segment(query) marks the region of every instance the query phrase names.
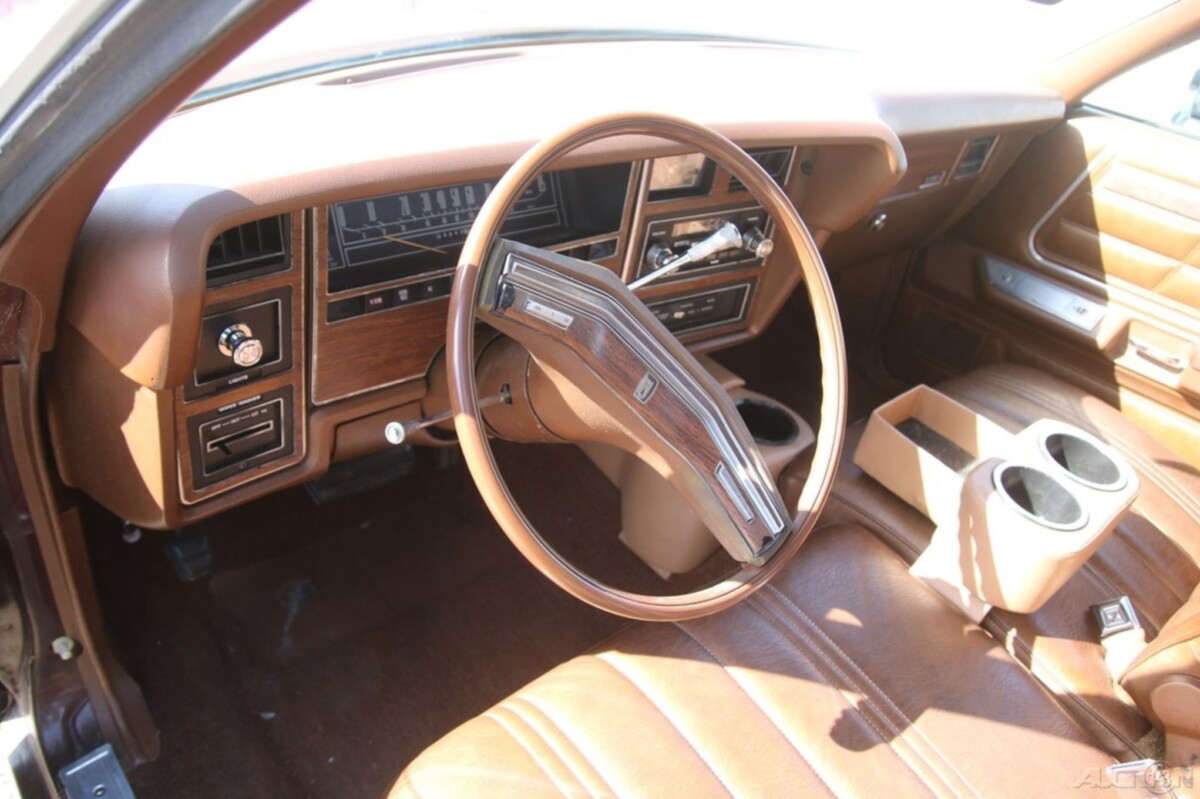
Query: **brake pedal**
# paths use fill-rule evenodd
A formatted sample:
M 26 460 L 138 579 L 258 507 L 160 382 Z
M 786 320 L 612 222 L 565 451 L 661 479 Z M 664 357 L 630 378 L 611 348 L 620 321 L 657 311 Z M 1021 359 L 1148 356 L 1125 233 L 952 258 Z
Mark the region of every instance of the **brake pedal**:
M 215 567 L 215 559 L 207 535 L 182 528 L 173 533 L 170 540 L 162 548 L 180 580 L 184 582 L 194 582 L 211 576 Z

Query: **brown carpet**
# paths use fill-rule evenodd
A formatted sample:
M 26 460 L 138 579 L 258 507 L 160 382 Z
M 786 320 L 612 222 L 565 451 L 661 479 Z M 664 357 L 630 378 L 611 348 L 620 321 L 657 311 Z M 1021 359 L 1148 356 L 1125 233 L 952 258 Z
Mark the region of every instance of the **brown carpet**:
M 101 598 L 115 644 L 133 676 L 141 683 L 161 731 L 163 756 L 129 775 L 141 799 L 221 797 L 377 797 L 384 793 L 406 764 L 430 742 L 550 668 L 592 647 L 627 623 L 576 601 L 548 582 L 519 556 L 492 520 L 464 467 L 434 470 L 430 453 L 420 451 L 418 473 L 358 497 L 316 506 L 302 488 L 278 493 L 192 527 L 209 535 L 219 569 L 210 579 L 180 584 L 162 553 L 167 534 L 149 533 L 136 546 L 122 543 L 116 520 L 98 508 L 89 508 L 88 528 Z M 663 582 L 619 543 L 618 493 L 575 447 L 497 445 L 497 458 L 513 492 L 539 531 L 569 561 L 611 586 L 646 593 L 676 593 L 718 580 L 733 568 L 723 551 L 685 577 Z M 819 400 L 819 365 L 809 311 L 796 298 L 759 340 L 716 355 L 754 388 L 785 403 L 815 424 Z M 851 370 L 851 419 L 871 410 L 879 392 Z
M 209 534 L 219 567 L 213 577 L 195 584 L 180 584 L 160 551 L 166 535 L 150 532 L 135 546 L 120 542 L 113 519 L 93 508 L 88 521 L 100 590 L 115 642 L 136 679 L 140 681 L 162 732 L 163 755 L 131 773 L 131 782 L 142 799 L 257 796 L 374 797 L 383 794 L 410 759 L 431 742 L 547 670 L 598 643 L 627 623 L 574 600 L 548 582 L 519 556 L 493 522 L 463 466 L 436 471 L 421 452 L 422 465 L 417 474 L 362 496 L 317 506 L 302 489 L 282 492 L 193 527 Z M 580 566 L 621 588 L 656 593 L 675 592 L 718 578 L 730 567 L 722 552 L 684 580 L 661 581 L 616 540 L 620 516 L 615 490 L 574 447 L 500 445 L 497 456 L 515 494 L 553 545 Z

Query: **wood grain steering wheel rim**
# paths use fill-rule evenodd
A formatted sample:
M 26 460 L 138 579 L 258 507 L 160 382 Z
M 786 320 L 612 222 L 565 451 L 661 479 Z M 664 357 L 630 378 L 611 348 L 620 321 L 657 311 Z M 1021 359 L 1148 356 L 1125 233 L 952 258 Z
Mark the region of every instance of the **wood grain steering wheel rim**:
M 446 346 L 449 392 L 455 427 L 466 463 L 492 515 L 518 550 L 548 578 L 575 597 L 616 615 L 649 621 L 678 621 L 709 615 L 740 602 L 771 579 L 798 550 L 814 527 L 832 486 L 845 430 L 846 400 L 845 350 L 840 322 L 829 278 L 812 237 L 787 196 L 752 158 L 726 137 L 699 124 L 670 116 L 638 113 L 603 116 L 577 124 L 538 143 L 515 162 L 491 192 L 471 228 L 460 257 L 451 293 Z M 821 363 L 822 402 L 810 473 L 794 508 L 783 537 L 762 566 L 745 564 L 736 574 L 718 584 L 684 594 L 655 596 L 626 592 L 596 581 L 564 560 L 538 533 L 512 497 L 494 459 L 477 399 L 474 338 L 485 264 L 511 208 L 533 180 L 566 153 L 597 140 L 620 135 L 648 135 L 686 145 L 705 154 L 740 179 L 775 222 L 777 246 L 790 247 L 798 258 L 815 318 Z

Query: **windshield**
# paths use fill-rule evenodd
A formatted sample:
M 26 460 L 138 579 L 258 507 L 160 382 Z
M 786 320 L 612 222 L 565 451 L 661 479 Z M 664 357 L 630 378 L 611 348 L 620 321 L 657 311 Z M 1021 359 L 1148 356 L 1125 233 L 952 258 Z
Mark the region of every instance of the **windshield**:
M 234 61 L 207 85 L 203 94 L 237 85 L 409 55 L 517 41 L 544 41 L 613 38 L 647 39 L 679 37 L 725 38 L 840 49 L 888 56 L 909 64 L 932 63 L 960 70 L 1010 70 L 1051 60 L 1166 6 L 1173 0 L 838 0 L 740 0 L 736 3 L 710 3 L 699 0 L 604 0 L 590 4 L 547 0 L 313 0 Z

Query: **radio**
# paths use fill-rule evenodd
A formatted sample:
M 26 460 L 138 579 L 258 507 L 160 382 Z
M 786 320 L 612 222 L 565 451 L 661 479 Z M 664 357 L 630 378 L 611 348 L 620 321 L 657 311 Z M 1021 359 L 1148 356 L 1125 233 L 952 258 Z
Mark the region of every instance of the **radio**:
M 748 206 L 680 217 L 652 220 L 647 223 L 645 246 L 636 277 L 642 277 L 683 254 L 727 223 L 733 223 L 743 236 L 744 245 L 718 252 L 708 258 L 683 266 L 675 274 L 662 279 L 669 280 L 697 271 L 745 264 L 762 265 L 769 254 L 769 240 L 771 220 L 762 206 Z
M 697 330 L 739 322 L 744 319 L 753 287 L 752 281 L 649 304 L 649 309 L 671 333 L 693 332 Z

